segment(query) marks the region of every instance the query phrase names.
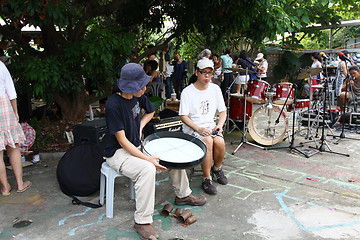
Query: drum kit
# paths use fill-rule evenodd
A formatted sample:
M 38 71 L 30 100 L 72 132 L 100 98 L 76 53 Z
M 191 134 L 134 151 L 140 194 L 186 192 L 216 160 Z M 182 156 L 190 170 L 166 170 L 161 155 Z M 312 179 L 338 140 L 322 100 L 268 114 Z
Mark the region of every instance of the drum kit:
M 240 144 L 233 154 L 245 143 L 261 148 L 265 149 L 263 146 L 272 146 L 282 141 L 287 131 L 288 125 L 288 120 L 285 112 L 280 109 L 279 106 L 284 105 L 289 105 L 294 103 L 294 94 L 292 90 L 292 83 L 287 82 L 277 84 L 272 88 L 268 82 L 260 79 L 250 79 L 248 82 L 246 91 L 244 91 L 244 95 L 234 94 L 229 94 L 228 99 L 229 107 L 228 118 L 234 121 L 244 121 L 243 138 Z M 262 145 L 261 146 L 247 142 L 245 136 L 248 132 L 254 141 Z M 250 71 L 239 68 L 228 68 L 230 70 L 249 73 Z M 253 104 L 257 104 L 261 106 L 253 112 Z M 279 119 L 277 123 L 275 121 L 278 117 Z
M 294 137 L 295 113 L 299 113 L 302 117 L 306 112 L 309 113 L 312 105 L 310 99 L 296 99 L 295 92 L 296 85 L 289 82 L 283 82 L 275 84 L 271 87 L 269 83 L 260 79 L 252 79 L 248 81 L 247 88 L 243 95 L 234 94 L 230 94 L 229 99 L 230 107 L 228 117 L 235 121 L 243 121 L 244 125 L 243 138 L 240 144 L 235 150 L 233 154 L 240 148 L 243 143 L 247 143 L 245 137 L 247 131 L 254 141 L 265 147 L 272 146 L 282 141 L 287 133 L 290 141 L 290 148 L 306 156 L 308 155 L 302 152 L 295 147 L 294 142 Z M 300 72 L 297 79 L 302 79 L 316 75 L 321 72 L 321 69 L 307 69 Z M 293 111 L 292 134 L 288 133 L 288 118 L 285 111 Z M 311 85 L 311 89 L 317 89 L 321 92 L 325 87 L 321 84 Z M 261 105 L 253 113 L 252 109 L 254 104 Z M 308 135 L 311 128 L 308 125 Z M 239 71 L 234 68 L 232 70 Z

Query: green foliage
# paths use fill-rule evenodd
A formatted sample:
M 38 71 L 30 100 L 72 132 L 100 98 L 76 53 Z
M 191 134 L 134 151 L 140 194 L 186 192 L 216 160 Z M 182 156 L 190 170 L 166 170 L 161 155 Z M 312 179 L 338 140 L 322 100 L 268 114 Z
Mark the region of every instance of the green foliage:
M 56 89 L 64 91 L 69 90 L 61 82 L 62 77 L 60 74 L 60 64 L 55 57 L 51 57 L 44 59 L 34 56 L 23 57 L 15 56 L 12 60 L 12 64 L 9 65 L 9 69 L 12 74 L 15 78 L 18 78 L 22 85 L 26 85 L 31 86 L 33 91 L 36 96 L 42 97 L 47 100 L 52 100 L 51 89 Z
M 350 38 L 359 38 L 360 36 L 360 26 L 352 26 L 354 27 L 349 27 L 340 29 L 333 37 L 333 46 L 334 48 L 343 47 L 346 40 Z
M 0 0 L 1 11 L 0 16 L 6 23 L 0 30 L 4 40 L 11 40 L 13 49 L 19 56 L 14 58 L 15 66 L 11 66 L 12 75 L 31 87 L 36 95 L 50 101 L 55 98 L 54 93 L 63 95 L 64 101 L 75 101 L 71 96 L 84 92 L 86 87 L 90 94 L 87 98 L 94 96 L 99 97 L 105 93 L 108 86 L 117 79 L 121 67 L 133 49 L 138 53 L 143 53 L 149 43 L 163 44 L 168 36 L 176 36 L 175 46 L 192 60 L 205 47 L 222 53 L 223 48 L 239 43 L 242 38 L 256 47 L 260 46 L 265 38 L 272 40 L 285 32 L 297 32 L 314 23 L 325 25 L 334 24 L 341 20 L 340 14 L 344 14 L 348 17 L 359 17 L 359 1 L 343 0 L 249 0 L 245 1 L 223 0 L 196 1 L 190 0 L 171 0 L 167 1 L 151 0 L 112 1 L 84 0 Z M 40 27 L 43 41 L 39 49 L 31 48 L 21 33 L 21 28 L 27 24 Z M 162 32 L 166 19 L 171 19 L 174 24 L 166 33 Z M 326 34 L 312 36 L 310 31 L 309 35 L 321 43 Z M 84 99 L 82 106 L 89 103 Z M 293 45 L 300 43 L 293 41 Z M 80 105 L 73 103 L 73 107 Z M 156 36 L 156 40 L 150 36 Z
M 301 64 L 298 59 L 297 54 L 296 56 L 293 52 L 287 51 L 286 51 L 281 55 L 280 60 L 280 64 L 274 67 L 274 71 L 273 69 L 275 79 L 282 79 L 287 78 L 288 81 L 292 81 L 295 80 L 297 74 L 297 70 Z

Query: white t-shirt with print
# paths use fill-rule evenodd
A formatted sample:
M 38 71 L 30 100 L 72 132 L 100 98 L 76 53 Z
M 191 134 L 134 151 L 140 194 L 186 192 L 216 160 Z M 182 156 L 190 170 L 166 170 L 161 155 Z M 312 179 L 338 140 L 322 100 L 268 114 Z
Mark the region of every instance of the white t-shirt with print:
M 208 89 L 201 91 L 196 89 L 194 85 L 192 84 L 188 86 L 182 91 L 181 96 L 179 112 L 179 115 L 185 115 L 189 117 L 194 123 L 202 127 L 212 130 L 216 125 L 214 118 L 217 110 L 221 112 L 226 110 L 225 102 L 224 101 L 220 87 L 217 84 L 209 83 Z M 186 125 L 187 124 L 183 124 L 183 131 L 186 132 L 191 128 Z

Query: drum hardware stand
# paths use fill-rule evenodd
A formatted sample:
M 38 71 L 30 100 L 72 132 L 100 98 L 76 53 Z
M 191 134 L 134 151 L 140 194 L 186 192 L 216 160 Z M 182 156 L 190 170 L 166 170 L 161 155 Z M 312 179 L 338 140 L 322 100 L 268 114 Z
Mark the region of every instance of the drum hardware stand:
M 314 122 L 311 127 L 315 127 L 314 125 L 316 124 L 316 133 L 315 138 L 318 138 L 319 136 L 320 121 L 321 120 L 323 124 L 327 125 L 326 126 L 333 135 L 333 131 L 332 130 L 326 121 L 323 120 L 325 120 L 324 118 L 325 114 L 324 114 L 326 111 L 324 107 L 326 106 L 325 103 L 320 101 L 320 98 L 316 103 L 316 112 L 317 110 L 316 119 L 316 123 L 314 118 Z M 323 104 L 323 115 L 321 115 L 321 111 L 320 105 Z M 326 94 L 324 91 L 325 98 L 326 100 Z M 331 110 L 330 113 L 328 114 L 331 114 Z
M 326 140 L 325 133 L 324 135 L 325 123 L 325 114 L 326 108 L 327 94 L 326 92 L 328 84 L 326 80 L 324 90 L 323 117 L 322 122 L 323 120 L 322 129 L 322 135 L 320 141 L 320 146 L 318 149 L 317 146 L 315 148 L 310 146 L 308 147 L 311 148 L 319 150 L 315 152 L 307 155 L 307 157 L 310 157 L 318 153 L 322 152 L 326 152 L 340 155 L 350 157 L 350 155 L 348 154 L 341 153 L 332 151 L 332 150 Z M 327 146 L 329 150 L 327 150 L 325 149 L 325 145 Z M 320 114 L 320 112 L 317 113 Z
M 266 148 L 256 144 L 249 142 L 247 142 L 246 137 L 246 135 L 248 131 L 248 121 L 246 119 L 246 114 L 247 96 L 246 91 L 244 91 L 244 111 L 243 116 L 244 116 L 243 133 L 242 138 L 240 143 L 237 147 L 232 153 L 232 155 L 234 155 L 244 143 L 252 146 L 260 148 L 264 150 L 266 150 Z
M 295 111 L 293 111 L 292 118 L 293 116 L 292 132 L 290 145 L 287 147 L 275 147 L 267 148 L 267 150 L 280 149 L 286 148 L 290 148 L 290 150 L 293 150 L 303 155 L 308 158 L 308 155 L 297 148 L 297 146 L 295 146 Z M 293 84 L 291 89 L 288 94 L 287 98 L 278 117 L 275 122 L 275 124 L 278 124 L 279 122 L 280 117 L 283 111 L 287 101 L 291 93 L 291 91 L 294 91 L 294 110 L 295 108 L 296 96 L 295 92 L 296 84 Z M 298 146 L 300 147 L 304 146 L 302 145 Z
M 225 131 L 228 135 L 229 134 L 236 129 L 238 129 L 240 131 L 239 127 L 237 126 L 234 120 L 230 118 L 230 91 L 232 87 L 235 82 L 235 78 L 229 87 L 228 87 L 226 91 L 227 97 L 227 117 L 225 127 Z M 233 124 L 233 126 L 231 130 L 230 129 L 230 120 Z M 244 119 L 244 123 L 245 125 L 245 121 Z M 246 108 L 245 109 L 246 111 Z
M 307 134 L 305 138 L 305 139 L 309 139 L 310 140 L 314 139 L 316 145 L 316 141 L 314 136 L 312 132 L 312 129 L 310 125 L 310 112 L 312 105 L 313 98 L 312 83 L 311 74 L 309 74 L 310 85 L 309 94 L 309 100 L 308 117 L 308 129 Z
M 327 102 L 327 94 L 329 94 L 329 108 L 328 112 L 330 119 L 331 122 L 333 122 L 333 117 L 331 111 L 330 96 L 329 87 L 330 89 L 328 82 L 329 78 L 328 73 L 327 62 L 326 58 L 324 58 L 325 70 L 325 79 L 324 94 L 323 101 L 324 99 L 323 106 L 323 118 L 325 117 L 325 111 L 327 110 L 326 106 Z M 325 123 L 327 127 L 332 134 L 334 134 L 332 130 L 326 121 L 323 119 L 323 124 Z M 320 118 L 320 106 L 318 106 L 318 114 Z M 316 136 L 318 135 L 319 121 L 318 122 Z M 320 105 L 320 100 L 319 103 Z M 329 148 L 331 151 L 330 147 Z

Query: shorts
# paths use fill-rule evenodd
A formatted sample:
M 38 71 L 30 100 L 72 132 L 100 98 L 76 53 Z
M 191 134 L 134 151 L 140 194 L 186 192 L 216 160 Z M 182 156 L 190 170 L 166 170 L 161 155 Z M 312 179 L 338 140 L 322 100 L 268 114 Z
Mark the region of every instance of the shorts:
M 247 84 L 247 83 L 249 79 L 249 75 L 238 75 L 235 79 L 235 83 L 238 84 Z
M 197 138 L 201 140 L 202 140 L 206 137 L 199 134 L 199 133 L 194 130 L 190 128 L 187 130 L 183 132 L 187 134 L 188 134 Z M 223 138 L 223 134 L 216 133 L 218 134 L 214 135 L 211 135 L 211 137 L 214 137 L 219 136 Z

